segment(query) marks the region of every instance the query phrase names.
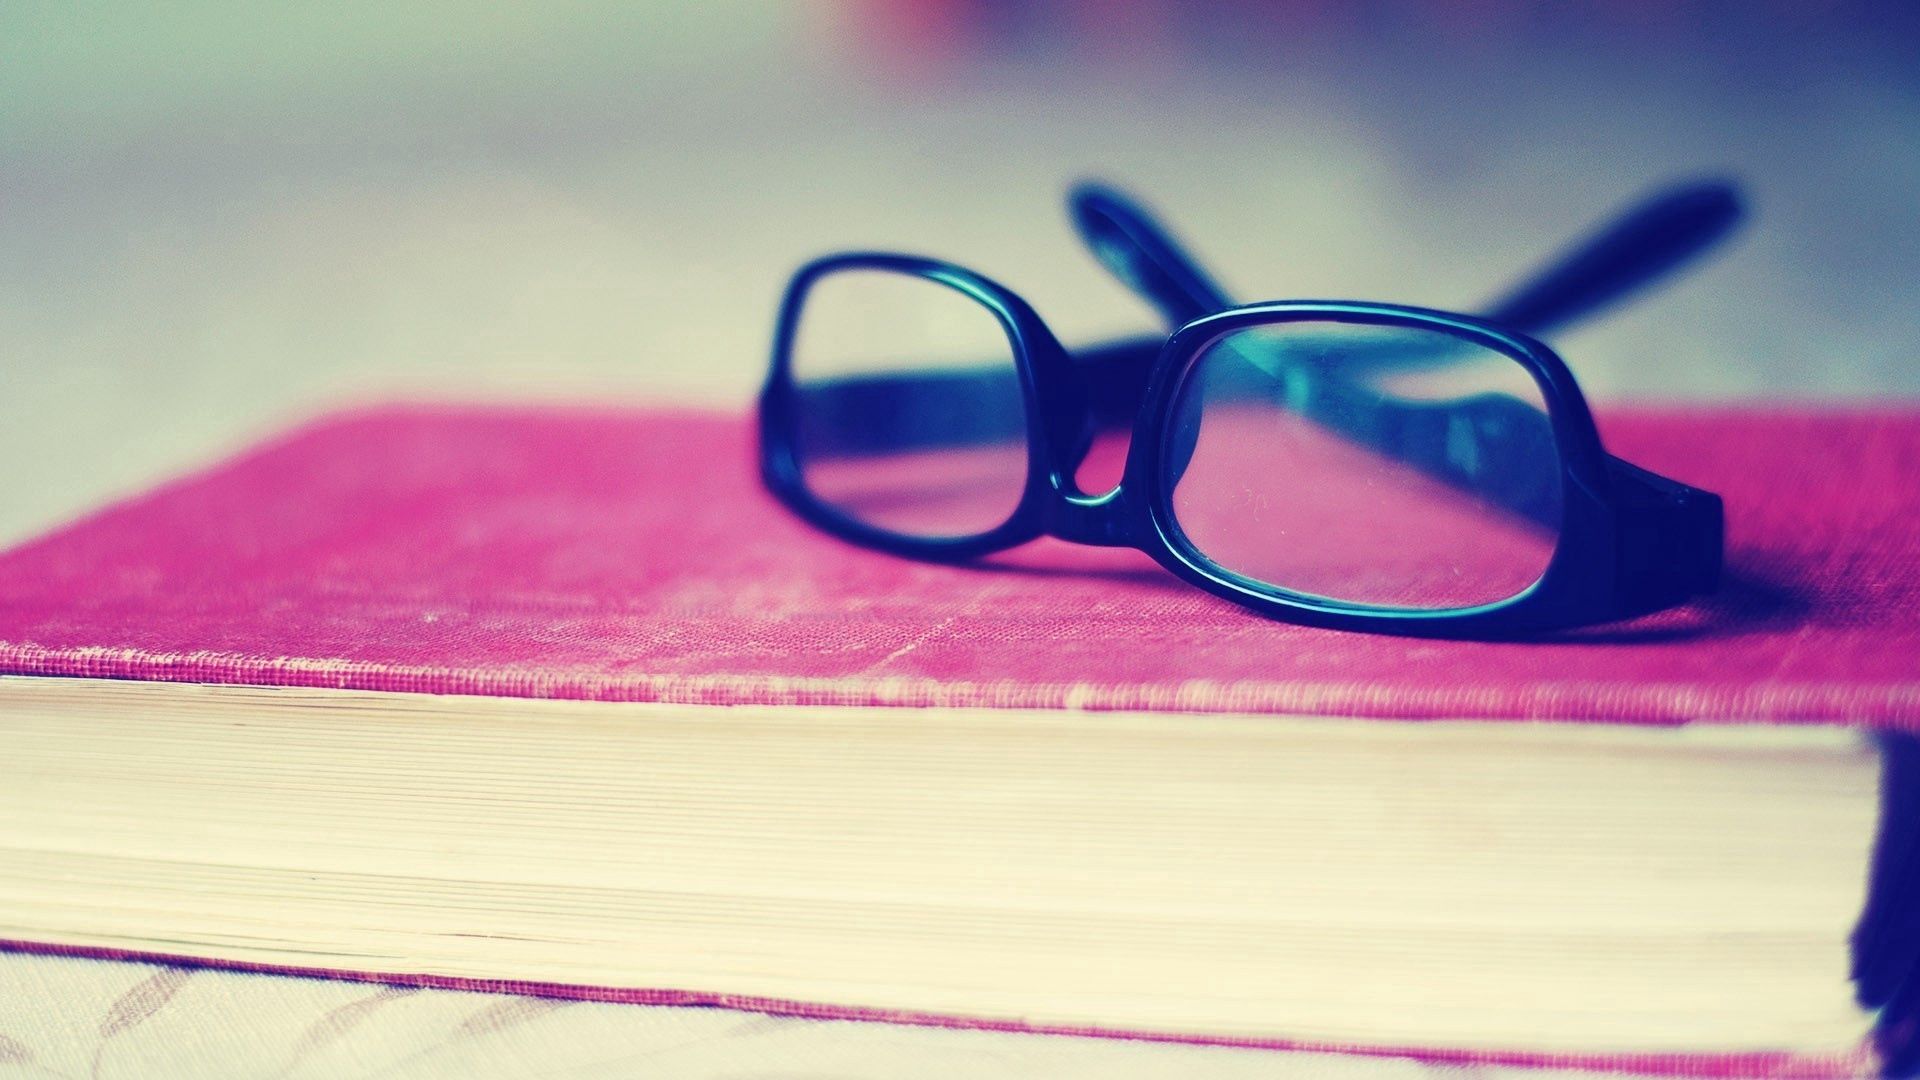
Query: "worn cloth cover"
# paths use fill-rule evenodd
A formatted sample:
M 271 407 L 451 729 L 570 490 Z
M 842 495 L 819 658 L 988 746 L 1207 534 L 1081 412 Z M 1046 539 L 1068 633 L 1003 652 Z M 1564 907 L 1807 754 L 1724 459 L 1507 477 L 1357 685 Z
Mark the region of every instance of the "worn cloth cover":
M 847 546 L 799 524 L 758 488 L 749 425 L 738 417 L 661 412 L 406 407 L 329 418 L 216 468 L 139 497 L 0 557 L 0 672 L 619 700 L 1216 710 L 1399 718 L 1845 724 L 1920 731 L 1920 411 L 1618 411 L 1602 422 L 1611 449 L 1632 461 L 1724 495 L 1729 519 L 1729 583 L 1718 597 L 1685 610 L 1527 643 L 1435 642 L 1312 629 L 1265 620 L 1182 584 L 1136 553 L 1043 543 L 966 568 L 921 564 Z M 1670 1056 L 1581 1061 L 1449 1053 L 1434 1060 L 1773 1075 L 1830 1073 L 1839 1063 L 1765 1054 L 1716 1059 Z M 662 991 L 480 984 L 413 978 L 411 984 L 663 1004 L 715 1004 L 820 1017 L 805 1003 L 711 999 Z M 964 1019 L 864 1013 L 860 1017 L 968 1025 Z
M 328 419 L 222 466 L 152 492 L 0 557 L 0 672 L 624 700 L 1221 710 L 1369 717 L 1842 723 L 1920 730 L 1920 411 L 1619 411 L 1602 420 L 1614 453 L 1725 496 L 1729 532 L 1728 579 L 1720 595 L 1685 610 L 1525 643 L 1436 642 L 1306 628 L 1263 619 L 1178 581 L 1137 553 L 1043 542 L 969 567 L 929 565 L 850 547 L 797 522 L 758 487 L 749 425 L 739 417 L 657 412 L 400 408 Z

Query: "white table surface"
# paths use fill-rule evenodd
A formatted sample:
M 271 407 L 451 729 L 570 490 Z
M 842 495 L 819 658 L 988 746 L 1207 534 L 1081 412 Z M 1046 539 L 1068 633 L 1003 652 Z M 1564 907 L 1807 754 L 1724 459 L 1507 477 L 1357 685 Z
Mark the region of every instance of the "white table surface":
M 513 1077 L 587 1078 L 649 1076 L 693 1080 L 870 1080 L 1052 1077 L 1121 1080 L 1186 1076 L 1225 1080 L 1283 1075 L 1331 1080 L 1411 1080 L 1447 1076 L 1488 1080 L 1557 1080 L 1594 1074 L 1571 1071 L 1428 1065 L 1404 1059 L 1262 1051 L 1108 1039 L 1041 1037 L 872 1023 L 813 1021 L 710 1009 L 623 1006 L 506 995 L 451 992 L 14 954 L 0 964 L 0 1078 L 270 1077 L 301 1078 L 443 1077 L 482 1080 Z

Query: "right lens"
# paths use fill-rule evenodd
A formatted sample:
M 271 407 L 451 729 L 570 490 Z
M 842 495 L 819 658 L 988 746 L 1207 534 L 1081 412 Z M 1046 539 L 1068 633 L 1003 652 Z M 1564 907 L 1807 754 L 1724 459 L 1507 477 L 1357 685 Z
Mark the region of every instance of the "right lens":
M 1452 610 L 1509 600 L 1541 578 L 1557 546 L 1563 494 L 1560 461 L 1542 389 L 1526 365 L 1489 345 L 1441 326 L 1378 324 L 1323 318 L 1282 321 L 1234 331 L 1209 344 L 1187 372 L 1166 433 L 1164 461 L 1177 528 L 1193 551 L 1235 577 L 1275 590 L 1354 605 L 1413 611 Z
M 1029 468 L 1024 398 L 1010 335 L 994 312 L 979 300 L 939 280 L 911 273 L 852 267 L 815 279 L 804 298 L 791 348 L 790 367 L 795 389 L 795 448 L 804 484 L 817 500 L 864 524 L 913 538 L 962 538 L 990 532 L 1010 519 L 1024 494 Z

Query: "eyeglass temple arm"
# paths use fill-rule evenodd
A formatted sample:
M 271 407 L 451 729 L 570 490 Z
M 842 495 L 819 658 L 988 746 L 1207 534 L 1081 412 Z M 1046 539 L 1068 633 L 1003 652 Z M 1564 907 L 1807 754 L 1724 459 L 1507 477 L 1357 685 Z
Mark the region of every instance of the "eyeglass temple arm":
M 1723 181 L 1700 181 L 1678 185 L 1655 193 L 1567 251 L 1506 296 L 1486 306 L 1482 318 L 1537 336 L 1548 334 L 1596 312 L 1676 270 L 1721 242 L 1731 233 L 1744 214 L 1736 187 Z
M 1743 214 L 1736 187 L 1723 181 L 1697 181 L 1658 191 L 1567 251 L 1482 313 L 1484 318 L 1535 336 L 1550 333 L 1660 279 L 1718 243 L 1730 233 Z M 1171 324 L 1178 325 L 1234 305 L 1226 293 L 1142 205 L 1109 186 L 1084 182 L 1070 193 L 1070 206 L 1076 225 L 1098 259 L 1121 280 L 1155 306 Z

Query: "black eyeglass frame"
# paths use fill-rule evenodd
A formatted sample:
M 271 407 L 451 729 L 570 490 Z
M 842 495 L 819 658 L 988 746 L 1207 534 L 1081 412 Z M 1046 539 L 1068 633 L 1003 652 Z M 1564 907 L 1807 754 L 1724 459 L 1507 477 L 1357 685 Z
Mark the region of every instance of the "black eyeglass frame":
M 1431 636 L 1500 637 L 1619 619 L 1671 606 L 1711 587 L 1718 573 L 1722 514 L 1717 497 L 1638 469 L 1605 453 L 1588 406 L 1565 362 L 1548 346 L 1522 333 L 1470 316 L 1401 305 L 1354 301 L 1289 300 L 1239 306 L 1191 320 L 1165 340 L 1139 388 L 1120 484 L 1098 495 L 1082 491 L 1073 479 L 1095 427 L 1096 380 L 1129 377 L 1125 365 L 1075 360 L 1030 305 L 1009 289 L 969 269 L 936 259 L 892 253 L 852 252 L 817 259 L 798 271 L 782 300 L 769 376 L 759 404 L 763 480 L 781 502 L 808 522 L 845 540 L 900 556 L 944 562 L 968 561 L 1048 536 L 1083 544 L 1135 548 L 1193 585 L 1271 617 L 1330 628 Z M 1440 331 L 1508 356 L 1523 366 L 1540 387 L 1559 458 L 1562 510 L 1555 550 L 1536 583 L 1512 597 L 1480 606 L 1430 610 L 1361 605 L 1286 591 L 1222 568 L 1203 555 L 1179 530 L 1164 462 L 1168 427 L 1182 384 L 1206 349 L 1226 335 L 1258 326 L 1310 319 Z M 807 489 L 797 438 L 799 394 L 792 372 L 793 346 L 808 293 L 825 276 L 854 269 L 914 275 L 957 290 L 990 309 L 1008 335 L 1025 405 L 1027 477 L 1020 499 L 1007 520 L 989 531 L 964 537 L 916 537 L 878 528 L 842 512 Z

